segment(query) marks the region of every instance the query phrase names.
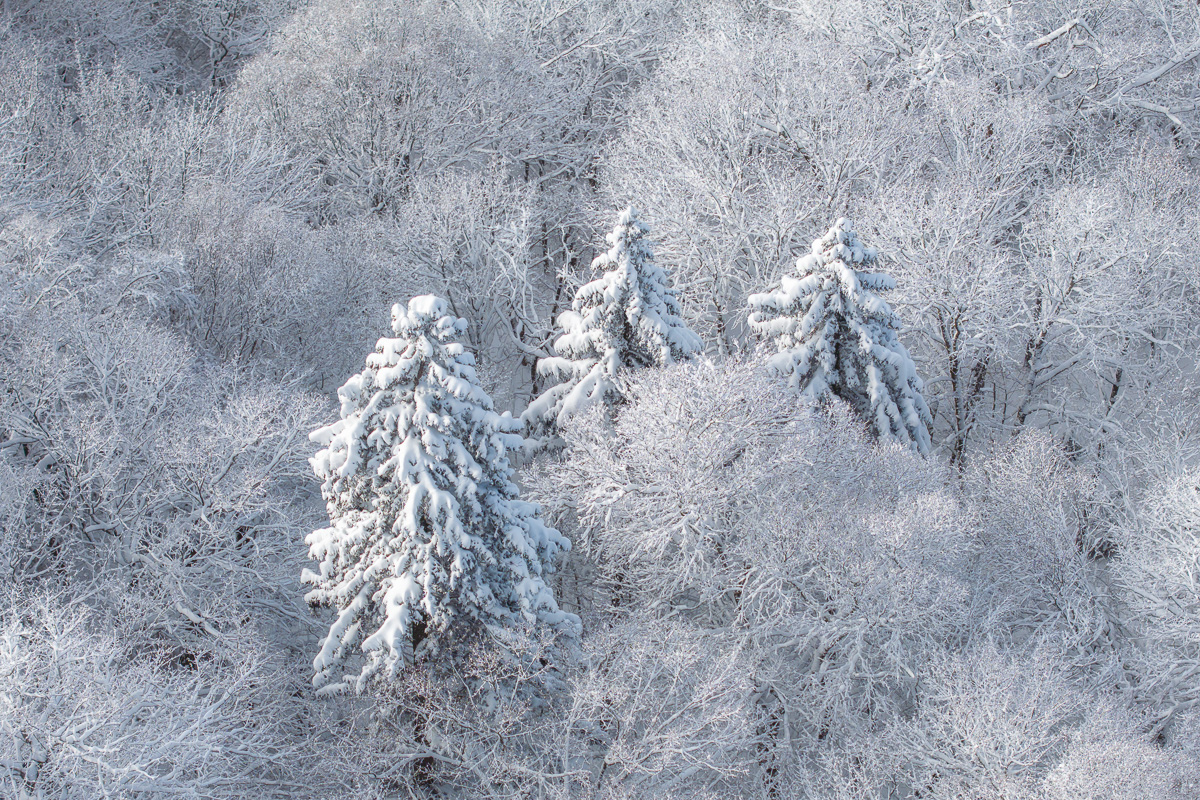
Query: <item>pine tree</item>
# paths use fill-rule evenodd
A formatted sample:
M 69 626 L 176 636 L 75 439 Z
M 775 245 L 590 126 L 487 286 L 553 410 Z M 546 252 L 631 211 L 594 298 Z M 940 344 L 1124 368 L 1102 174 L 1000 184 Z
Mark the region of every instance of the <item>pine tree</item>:
M 760 336 L 772 340 L 779 351 L 769 362 L 772 369 L 787 377 L 791 386 L 820 402 L 832 394 L 848 402 L 880 438 L 903 442 L 925 455 L 930 449 L 931 416 L 922 394 L 923 386 L 907 350 L 898 339 L 899 321 L 879 293 L 895 288 L 894 280 L 885 274 L 867 271 L 877 263 L 877 250 L 862 245 L 849 220 L 842 218 L 820 239 L 813 242 L 811 253 L 798 259 L 795 275 L 785 275 L 771 291 L 750 296 L 749 326 Z
M 310 435 L 322 448 L 312 460 L 332 524 L 309 535 L 310 557 L 319 562 L 319 574 L 305 569 L 303 580 L 315 586 L 306 597 L 311 604 L 333 606 L 338 613 L 314 662 L 314 684 L 324 692 L 364 688 L 373 677 L 392 677 L 403 664 L 436 654 L 457 637 L 488 627 L 531 625 L 539 621 L 571 634 L 578 631 L 578 617 L 561 611 L 544 577 L 557 553 L 570 549 L 570 542 L 540 520 L 540 507 L 520 500 L 506 453 L 522 443 L 517 421 L 495 412 L 491 399 L 479 385 L 472 355 L 457 341 L 467 322 L 449 315 L 446 301 L 425 295 L 393 308 L 394 338 L 382 338 L 363 369 L 338 390 L 342 419 Z M 358 648 L 366 658 L 357 675 L 343 670 Z
M 646 237 L 648 229 L 631 207 L 621 213 L 616 227 L 606 237 L 611 249 L 594 260 L 592 267 L 605 273 L 578 289 L 571 310 L 563 313 L 557 321 L 563 333 L 553 345 L 557 356 L 539 361 L 538 372 L 559 381 L 530 403 L 522 418 L 530 435 L 550 434 L 569 417 L 596 403 L 617 404 L 627 398 L 629 373 L 638 368 L 661 366 L 690 359 L 704 349 L 701 340 L 683 322 L 679 301 L 669 285 L 667 273 L 654 263 L 653 251 Z

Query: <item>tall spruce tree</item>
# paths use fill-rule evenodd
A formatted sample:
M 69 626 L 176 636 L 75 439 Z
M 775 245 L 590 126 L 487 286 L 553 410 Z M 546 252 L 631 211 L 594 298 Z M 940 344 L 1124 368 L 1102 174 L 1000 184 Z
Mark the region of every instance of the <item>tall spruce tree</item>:
M 627 397 L 629 373 L 633 370 L 688 360 L 703 350 L 703 343 L 681 318 L 681 308 L 664 269 L 655 264 L 652 247 L 646 236 L 648 229 L 631 207 L 621 213 L 616 226 L 606 238 L 611 248 L 592 262 L 593 270 L 604 270 L 603 274 L 578 289 L 571 310 L 560 315 L 558 322 L 564 333 L 553 344 L 557 356 L 540 360 L 538 373 L 559 381 L 531 402 L 522 416 L 527 432 L 534 437 L 552 434 L 567 418 L 597 403 L 616 405 Z
M 381 338 L 362 371 L 340 387 L 341 419 L 310 434 L 323 447 L 312 460 L 332 524 L 309 535 L 310 557 L 319 562 L 319 572 L 305 571 L 302 579 L 315 586 L 306 597 L 311 604 L 331 606 L 338 612 L 314 662 L 314 684 L 324 692 L 364 688 L 372 678 L 393 676 L 402 664 L 434 654 L 456 638 L 490 626 L 547 624 L 569 633 L 578 632 L 579 618 L 560 610 L 545 577 L 556 555 L 571 543 L 540 520 L 540 507 L 520 500 L 506 453 L 522 443 L 517 421 L 494 411 L 492 400 L 479 385 L 472 357 L 457 340 L 468 323 L 449 314 L 446 300 L 424 295 L 392 308 L 395 338 Z M 358 671 L 345 669 L 360 653 L 364 662 Z
M 848 402 L 880 438 L 902 442 L 925 454 L 930 450 L 931 415 L 922 394 L 923 386 L 910 356 L 896 334 L 901 325 L 889 306 L 878 294 L 896 287 L 892 277 L 869 270 L 877 264 L 877 251 L 861 244 L 850 221 L 841 217 L 825 236 L 813 242 L 811 253 L 798 259 L 794 275 L 785 275 L 771 291 L 750 296 L 749 326 L 761 337 L 771 340 L 779 350 L 770 360 L 771 369 L 787 377 L 790 385 L 818 402 L 833 394 Z

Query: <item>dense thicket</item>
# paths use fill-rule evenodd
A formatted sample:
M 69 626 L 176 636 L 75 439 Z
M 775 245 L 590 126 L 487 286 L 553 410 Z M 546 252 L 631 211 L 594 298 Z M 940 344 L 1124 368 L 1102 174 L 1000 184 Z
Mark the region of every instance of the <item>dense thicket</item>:
M 0 17 L 0 797 L 561 798 L 1195 798 L 1200 792 L 1200 515 L 1197 406 L 1200 9 L 1183 0 L 916 2 L 901 0 L 381 0 L 6 0 Z M 313 478 L 309 433 L 339 419 L 335 390 L 361 369 L 393 306 L 429 293 L 445 299 L 436 316 L 477 360 L 471 377 L 447 355 L 449 402 L 404 423 L 468 524 L 433 513 L 409 527 L 452 537 L 425 575 L 433 598 L 485 539 L 498 573 L 532 580 L 492 608 L 498 620 L 409 665 L 402 636 L 357 696 L 317 697 L 311 666 L 336 616 L 305 604 L 308 538 L 344 510 L 374 514 L 412 490 L 364 467 L 351 502 Z M 894 283 L 885 325 L 927 405 L 927 457 L 871 434 L 872 404 L 845 390 L 816 405 L 772 373 L 756 346 L 748 298 L 788 284 L 799 259 L 840 218 L 850 218 Z M 621 401 L 554 417 L 562 447 L 533 459 L 510 418 L 559 386 L 538 362 L 599 359 L 620 347 L 576 353 L 561 335 L 597 339 L 581 315 L 602 308 L 613 331 L 636 338 L 644 289 L 661 300 L 673 332 L 620 377 Z M 538 518 L 572 541 L 552 578 L 511 559 Z M 402 577 L 403 541 L 384 540 L 391 517 L 378 524 L 370 564 L 352 542 L 342 555 L 372 580 Z M 399 416 L 362 394 L 343 411 L 373 424 L 349 437 L 383 453 L 401 431 Z M 578 639 L 529 622 L 549 592 L 583 623 Z M 825 322 L 846 334 L 884 311 L 868 291 Z M 612 278 L 654 249 L 647 290 Z M 489 480 L 513 515 L 472 513 Z M 614 213 L 634 205 L 647 225 L 630 227 L 606 244 Z M 335 606 L 363 588 L 354 583 L 312 598 Z M 472 462 L 437 437 L 447 432 L 475 447 Z M 366 628 L 345 637 L 347 660 L 360 657 Z

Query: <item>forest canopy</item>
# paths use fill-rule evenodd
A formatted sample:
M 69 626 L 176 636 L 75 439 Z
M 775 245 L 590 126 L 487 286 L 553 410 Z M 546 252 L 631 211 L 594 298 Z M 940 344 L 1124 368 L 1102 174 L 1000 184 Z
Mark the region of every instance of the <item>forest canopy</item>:
M 1200 795 L 1200 221 L 1200 5 L 1170 0 L 5 0 L 0 6 L 0 798 L 659 799 L 1193 800 Z

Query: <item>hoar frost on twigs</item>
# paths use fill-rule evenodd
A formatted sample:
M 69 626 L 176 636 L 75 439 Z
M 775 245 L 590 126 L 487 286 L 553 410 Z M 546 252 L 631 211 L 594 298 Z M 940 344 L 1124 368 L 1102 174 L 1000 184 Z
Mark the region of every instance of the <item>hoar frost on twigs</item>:
M 403 664 L 438 650 L 443 643 L 478 623 L 486 627 L 545 623 L 567 633 L 578 632 L 578 618 L 561 611 L 544 577 L 558 552 L 569 550 L 570 542 L 541 521 L 539 506 L 519 500 L 508 459 L 508 449 L 521 444 L 515 419 L 498 413 L 477 380 L 473 357 L 457 340 L 468 323 L 449 314 L 447 301 L 427 295 L 393 307 L 394 338 L 382 338 L 362 371 L 340 387 L 341 419 L 310 436 L 323 447 L 312 460 L 333 525 L 309 535 L 310 556 L 320 563 L 319 573 L 305 571 L 304 580 L 316 587 L 308 594 L 309 603 L 334 606 L 339 612 L 314 662 L 314 684 L 327 693 L 353 687 L 360 692 L 373 676 L 394 675 Z M 357 647 L 367 656 L 358 674 L 338 672 Z
M 559 356 L 540 360 L 537 371 L 560 381 L 534 400 L 521 417 L 526 427 L 533 435 L 548 435 L 580 411 L 598 403 L 611 405 L 629 398 L 628 372 L 637 368 L 667 365 L 688 360 L 703 350 L 703 344 L 684 322 L 680 305 L 664 270 L 655 263 L 652 248 L 645 236 L 649 230 L 632 208 L 624 209 L 614 230 L 605 237 L 612 248 L 595 259 L 592 268 L 606 271 L 577 291 L 571 310 L 560 315 L 559 324 L 564 332 L 553 345 Z
M 951 798 L 958 800 L 1077 800 L 1131 800 L 1138 798 L 1173 800 L 1196 796 L 1197 762 L 1180 746 L 1156 747 L 1140 722 L 1103 693 L 1082 691 L 1057 660 L 1056 648 L 1041 644 L 1026 652 L 1004 651 L 989 642 L 958 653 L 934 653 L 923 670 L 918 701 L 910 718 L 895 717 L 875 733 L 856 737 L 843 752 L 832 754 L 821 772 L 799 771 L 795 794 L 808 797 L 836 798 L 872 796 Z
M 908 444 L 924 455 L 930 452 L 932 417 L 922 395 L 923 386 L 910 355 L 897 336 L 899 321 L 879 293 L 895 288 L 894 281 L 886 274 L 863 271 L 876 265 L 877 251 L 861 244 L 850 221 L 841 217 L 823 238 L 814 240 L 811 253 L 798 259 L 794 275 L 785 275 L 772 291 L 749 296 L 749 325 L 759 336 L 770 339 L 779 350 L 769 363 L 772 369 L 787 378 L 792 387 L 820 402 L 832 394 L 847 401 L 879 437 Z
M 287 676 L 260 646 L 206 652 L 181 669 L 176 650 L 146 639 L 137 646 L 126 633 L 110 630 L 99 613 L 62 593 L 0 596 L 0 796 L 7 798 L 163 797 L 286 798 L 307 761 L 303 739 L 290 730 L 300 707 L 276 687 L 287 682 Z
M 1200 710 L 1200 582 L 1197 578 L 1197 568 L 1200 563 L 1200 472 L 1190 467 L 1164 477 L 1134 509 L 1130 520 L 1117 532 L 1117 553 L 1111 568 L 1120 601 L 1121 619 L 1132 635 L 1124 660 L 1139 678 L 1135 697 L 1139 704 L 1153 711 L 1158 731 L 1172 726 L 1177 717 Z

